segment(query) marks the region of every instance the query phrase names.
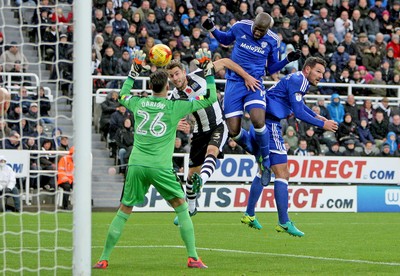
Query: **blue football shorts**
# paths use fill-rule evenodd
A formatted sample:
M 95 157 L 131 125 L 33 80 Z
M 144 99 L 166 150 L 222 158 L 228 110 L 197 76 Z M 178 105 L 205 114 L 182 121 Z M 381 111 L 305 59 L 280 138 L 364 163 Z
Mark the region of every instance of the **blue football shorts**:
M 246 86 L 244 81 L 227 80 L 225 88 L 224 103 L 224 112 L 225 118 L 238 117 L 243 115 L 244 111 L 250 112 L 251 109 L 255 108 L 259 108 L 266 109 L 265 94 L 265 90 L 256 90 L 254 93 L 252 90 L 248 90 Z

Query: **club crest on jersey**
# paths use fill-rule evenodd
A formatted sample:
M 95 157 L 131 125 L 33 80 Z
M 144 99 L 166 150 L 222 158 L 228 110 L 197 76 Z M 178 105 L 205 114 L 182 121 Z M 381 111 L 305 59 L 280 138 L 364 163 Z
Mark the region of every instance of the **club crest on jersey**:
M 266 48 L 268 44 L 266 41 L 263 41 L 261 44 L 262 49 L 263 48 Z
M 296 100 L 300 102 L 301 100 L 302 102 L 302 94 L 300 93 L 296 93 L 295 96 L 296 96 Z
M 199 87 L 199 83 L 195 82 L 191 82 L 193 83 L 190 83 L 190 86 L 194 92 L 195 91 L 198 90 L 200 86 Z

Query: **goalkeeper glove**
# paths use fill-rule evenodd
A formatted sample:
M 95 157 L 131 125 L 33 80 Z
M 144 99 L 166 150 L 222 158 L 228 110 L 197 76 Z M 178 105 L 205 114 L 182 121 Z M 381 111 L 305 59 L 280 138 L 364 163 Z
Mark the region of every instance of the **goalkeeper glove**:
M 134 78 L 138 77 L 140 73 L 146 71 L 150 69 L 150 66 L 146 65 L 143 65 L 146 55 L 142 50 L 137 50 L 133 52 L 133 57 L 131 69 L 128 76 L 132 78 Z
M 207 18 L 202 24 L 202 27 L 208 31 L 212 32 L 213 31 L 215 30 L 215 26 L 213 21 L 211 19 Z
M 198 67 L 204 71 L 204 76 L 206 77 L 212 75 L 216 74 L 215 73 L 214 65 L 211 60 L 211 53 L 209 50 L 205 49 L 199 49 L 195 54 L 196 58 L 194 61 L 197 66 Z
M 289 62 L 292 62 L 298 60 L 301 56 L 301 52 L 298 48 L 298 50 L 290 52 L 287 56 L 288 57 L 286 57 Z

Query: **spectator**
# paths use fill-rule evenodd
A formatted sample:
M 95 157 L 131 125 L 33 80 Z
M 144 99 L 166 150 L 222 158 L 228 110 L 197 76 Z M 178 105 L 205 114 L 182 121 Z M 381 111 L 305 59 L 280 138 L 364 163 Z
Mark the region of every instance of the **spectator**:
M 114 53 L 114 57 L 117 59 L 121 58 L 124 47 L 122 39 L 122 37 L 118 35 L 117 34 L 114 38 L 114 40 L 110 47 L 112 48 Z
M 121 13 L 123 18 L 124 18 L 128 23 L 131 18 L 133 14 L 133 11 L 131 7 L 131 1 L 122 1 L 122 8 L 120 9 L 120 13 Z
M 390 13 L 390 19 L 393 23 L 394 22 L 399 18 L 400 12 L 400 1 L 393 1 L 393 3 L 389 11 Z
M 43 86 L 40 86 L 38 95 L 35 95 L 37 96 L 32 99 L 37 102 L 38 102 L 39 108 L 40 119 L 45 123 L 51 124 L 54 123 L 54 119 L 50 118 L 51 117 L 49 113 L 51 109 L 51 103 L 49 99 L 45 94 L 45 91 Z
M 320 43 L 318 45 L 318 51 L 312 56 L 317 57 L 318 57 L 324 60 L 328 65 L 330 62 L 330 57 L 326 52 L 326 46 L 324 44 Z
M 293 29 L 297 29 L 298 27 L 299 20 L 299 16 L 297 14 L 294 5 L 295 4 L 291 1 L 290 1 L 287 7 L 286 11 L 286 15 L 285 15 L 290 21 L 290 25 Z
M 381 145 L 386 141 L 386 137 L 388 132 L 388 123 L 389 122 L 384 119 L 384 112 L 380 110 L 377 110 L 375 116 L 375 120 L 371 123 L 370 128 L 371 133 L 374 138 L 376 146 L 380 146 Z
M 348 84 L 350 84 L 352 81 L 350 77 L 350 73 L 348 68 L 343 68 L 340 73 L 340 75 L 337 79 L 337 83 Z M 338 90 L 339 94 L 342 95 L 346 95 L 347 93 L 347 87 L 339 87 Z
M 331 95 L 335 93 L 337 93 L 337 91 L 334 87 L 334 85 L 331 85 L 327 86 L 318 86 L 318 88 L 320 92 L 320 94 L 325 95 Z M 323 78 L 319 81 L 322 83 L 336 83 L 336 81 L 334 77 L 333 77 L 329 68 L 327 68 L 324 73 L 323 76 Z
M 380 31 L 384 36 L 384 38 L 385 42 L 389 42 L 391 38 L 391 35 L 393 31 L 394 27 L 391 21 L 389 20 L 390 16 L 389 11 L 385 10 L 382 14 L 382 18 L 380 21 Z
M 223 149 L 223 153 L 226 154 L 244 154 L 246 153 L 241 146 L 236 143 L 237 142 L 232 139 L 233 138 L 229 138 L 228 142 L 224 145 Z
M 113 1 L 114 0 L 107 0 L 106 4 L 104 8 L 104 14 L 106 17 L 108 22 L 110 22 L 115 16 L 115 12 L 116 12 L 114 8 Z
M 154 15 L 154 11 L 150 6 L 150 1 L 146 0 L 143 0 L 141 6 L 134 12 L 137 13 L 140 15 L 140 19 L 143 23 L 148 17 L 149 13 L 151 13 L 151 11 Z
M 350 113 L 352 117 L 354 122 L 357 123 L 359 122 L 359 110 L 357 105 L 355 99 L 354 95 L 351 94 L 347 96 L 347 97 L 345 105 L 344 104 L 345 113 Z
M 38 111 L 38 104 L 35 102 L 31 102 L 29 110 L 25 115 L 29 125 L 31 128 L 35 128 L 38 123 L 42 123 L 40 120 L 39 115 L 40 115 Z M 25 132 L 23 136 L 26 136 Z
M 331 119 L 331 117 L 327 108 L 325 105 L 325 99 L 323 98 L 318 98 L 316 106 L 317 104 L 318 108 L 319 106 L 320 112 L 319 114 L 324 117 L 328 119 Z
M 159 38 L 160 34 L 160 27 L 156 20 L 156 18 L 154 12 L 149 12 L 147 16 L 145 22 L 144 20 L 143 26 L 145 26 L 147 30 L 148 35 L 156 40 L 156 44 L 159 44 L 160 42 Z M 172 14 L 171 17 L 173 18 Z
M 58 147 L 56 147 L 58 151 L 68 151 L 70 150 L 69 141 L 69 140 L 68 136 L 64 135 L 61 135 L 60 138 L 60 142 Z
M 393 50 L 393 57 L 398 59 L 399 57 L 400 59 L 400 48 L 399 35 L 395 34 L 393 34 L 391 38 L 391 41 L 387 44 L 386 49 L 387 51 L 390 48 L 394 49 Z
M 282 41 L 287 44 L 291 44 L 293 41 L 292 37 L 293 37 L 294 30 L 292 26 L 290 26 L 290 19 L 286 17 L 285 16 L 282 20 L 282 26 L 279 27 L 277 31 L 282 35 Z
M 355 150 L 355 141 L 351 139 L 347 140 L 346 140 L 344 144 L 345 150 L 343 153 L 343 156 L 358 156 L 357 152 Z
M 337 93 L 333 93 L 331 97 L 331 102 L 328 106 L 327 108 L 331 117 L 331 119 L 339 124 L 344 121 L 343 120 L 345 113 L 343 105 L 340 102 L 340 98 L 338 94 Z
M 294 155 L 299 156 L 310 156 L 310 154 L 307 149 L 307 141 L 304 139 L 300 139 L 299 141 L 298 148 L 294 151 Z
M 220 26 L 220 30 L 222 31 L 226 31 L 226 28 L 229 23 L 234 17 L 234 16 L 231 11 L 227 10 L 226 4 L 221 4 L 219 8 L 219 10 L 216 14 L 215 23 Z M 276 21 L 275 21 L 275 24 L 279 23 Z M 275 18 L 273 19 L 275 20 Z
M 363 150 L 361 154 L 361 156 L 366 157 L 372 157 L 376 156 L 376 154 L 375 152 L 373 143 L 370 141 L 366 141 L 366 143 L 364 145 Z
M 359 116 L 361 118 L 367 118 L 368 122 L 368 125 L 370 125 L 374 119 L 375 117 L 376 110 L 372 107 L 372 103 L 371 100 L 367 99 L 365 101 L 364 99 L 363 105 L 360 109 Z
M 382 62 L 380 69 L 382 76 L 382 80 L 387 84 L 391 81 L 393 80 L 393 70 L 394 69 L 390 68 L 390 64 L 388 60 L 384 59 Z
M 5 72 L 10 72 L 14 67 L 16 61 L 20 62 L 24 71 L 28 70 L 28 66 L 29 62 L 23 53 L 19 51 L 19 48 L 17 42 L 13 41 L 12 41 L 10 46 L 9 49 L 3 52 L 0 57 L 0 64 L 2 64 Z
M 3 155 L 0 155 L 0 188 L 1 198 L 5 201 L 0 207 L 4 204 L 6 211 L 11 210 L 9 211 L 20 212 L 21 210 L 21 206 L 19 192 L 18 188 L 16 186 L 16 178 L 15 173 L 11 167 L 6 164 L 7 160 Z M 14 202 L 14 208 L 10 208 L 5 202 L 7 197 L 12 197 Z
M 346 48 L 343 50 L 350 55 L 348 56 L 353 56 L 355 57 L 360 54 L 359 53 L 356 44 L 353 39 L 353 35 L 351 32 L 347 32 L 344 37 L 344 40 L 339 44 L 342 45 Z
M 385 41 L 384 42 L 384 37 L 382 33 L 381 34 L 380 32 L 376 34 L 376 37 L 374 43 L 377 48 L 377 52 L 379 56 L 384 57 L 386 54 L 386 45 L 387 45 Z
M 333 0 L 326 0 L 325 4 L 322 6 L 325 7 L 328 11 L 328 15 L 330 18 L 334 18 L 338 17 L 337 14 L 337 4 L 333 2 L 335 1 Z
M 235 13 L 234 14 L 235 17 L 237 21 L 243 20 L 246 19 L 250 20 L 253 19 L 253 16 L 249 11 L 248 3 L 246 2 L 240 2 L 239 7 L 239 11 Z
M 117 132 L 120 127 L 121 129 L 124 125 L 124 122 L 126 118 L 131 118 L 131 114 L 125 109 L 127 108 L 121 105 L 119 103 L 115 111 L 115 112 L 112 113 L 110 117 L 110 121 L 109 132 L 110 140 L 114 140 Z
M 97 33 L 101 33 L 104 31 L 105 27 L 107 24 L 107 20 L 105 16 L 104 15 L 103 10 L 99 9 L 96 9 L 95 11 L 95 15 L 93 19 L 92 20 L 96 27 L 96 31 Z
M 183 173 L 184 171 L 184 158 L 180 157 L 173 157 L 173 167 L 176 173 Z M 177 138 L 176 136 L 175 141 L 174 153 L 187 153 L 183 146 L 182 145 L 182 141 L 178 136 Z
M 336 18 L 335 22 L 334 23 L 334 29 L 335 37 L 336 37 L 338 41 L 342 41 L 344 37 L 347 32 L 352 32 L 353 30 L 353 22 L 349 19 L 349 15 L 348 11 L 345 11 L 345 10 L 341 12 L 340 17 Z
M 346 51 L 345 53 L 345 48 L 343 45 L 339 45 L 338 44 L 337 49 L 333 54 L 331 58 L 331 62 L 335 64 L 336 64 L 338 70 L 341 71 L 344 69 L 348 62 L 350 58 L 350 56 Z
M 123 39 L 124 43 L 129 45 L 129 40 L 130 38 L 134 38 L 135 40 L 135 45 L 133 46 L 137 46 L 136 45 L 137 34 L 138 28 L 136 24 L 133 23 L 129 25 L 129 29 L 128 30 L 123 37 Z
M 339 151 L 340 147 L 339 142 L 333 142 L 329 147 L 328 153 L 327 151 L 325 154 L 325 156 L 340 156 L 344 155 Z
M 284 141 L 284 145 L 287 152 L 287 155 L 294 155 L 294 150 L 290 148 L 290 146 L 288 142 L 286 141 Z
M 305 132 L 305 136 L 304 136 L 301 138 L 307 141 L 307 150 L 312 156 L 316 156 L 320 155 L 321 151 L 319 140 L 315 134 L 314 128 L 313 126 L 309 126 Z
M 118 150 L 118 155 L 119 165 L 124 165 L 128 163 L 128 159 L 132 150 L 133 146 L 134 138 L 134 131 L 132 126 L 132 122 L 130 118 L 125 118 L 123 122 L 123 126 L 118 129 L 116 134 L 115 136 L 115 140 Z M 120 173 L 124 173 L 126 172 L 126 168 L 127 167 L 124 166 L 120 167 Z
M 170 7 L 169 8 L 166 0 L 161 0 L 156 2 L 158 2 L 158 5 L 155 7 L 154 12 L 156 16 L 157 22 L 160 22 L 165 19 L 166 15 L 167 14 L 172 12 L 173 13 L 172 9 Z M 186 6 L 182 5 L 180 6 L 184 7 Z
M 40 166 L 41 170 L 49 171 L 48 170 L 52 171 L 56 170 L 57 166 L 56 165 L 56 159 L 55 155 L 47 153 L 44 152 L 46 152 L 55 150 L 52 141 L 49 139 L 44 139 L 41 145 L 41 149 L 43 153 L 39 153 L 40 159 Z M 50 174 L 43 173 L 40 177 L 40 188 L 42 188 L 50 192 L 55 190 L 55 182 L 54 177 L 49 175 Z
M 362 57 L 362 62 L 363 66 L 365 66 L 368 71 L 373 72 L 379 70 L 381 63 L 381 55 L 378 54 L 376 45 L 372 44 L 369 49 L 365 49 L 364 52 L 363 59 Z
M 339 127 L 337 133 L 337 138 L 341 145 L 344 145 L 347 140 L 355 140 L 357 145 L 359 144 L 359 136 L 357 130 L 357 124 L 354 122 L 352 117 L 350 113 L 346 113 L 344 117 L 344 121 L 343 122 L 339 124 Z
M 380 23 L 377 17 L 376 12 L 375 10 L 371 9 L 370 9 L 367 17 L 365 18 L 364 23 L 364 30 L 367 35 L 370 42 L 374 42 L 376 37 L 376 34 L 380 32 Z
M 394 79 L 390 81 L 389 80 L 388 85 L 393 85 L 400 86 L 400 74 L 394 74 L 393 78 Z M 397 97 L 398 95 L 398 89 L 396 88 L 392 89 L 388 89 L 387 91 L 387 95 L 390 97 Z
M 364 84 L 366 83 L 365 79 L 361 77 L 361 74 L 359 70 L 355 70 L 353 73 L 352 80 L 354 84 L 361 85 L 357 87 L 353 86 L 353 88 L 352 90 L 354 95 L 361 96 L 367 95 L 366 89 Z
M 370 131 L 367 118 L 362 118 L 360 122 L 360 124 L 357 129 L 361 143 L 366 144 L 366 142 L 371 141 L 369 142 L 375 143 L 374 139 Z
M 328 9 L 325 7 L 321 7 L 319 11 L 319 14 L 316 19 L 319 27 L 321 28 L 322 34 L 325 40 L 327 38 L 328 34 L 333 32 L 334 30 L 334 22 L 330 16 L 328 14 Z
M 358 35 L 364 31 L 364 20 L 361 16 L 361 14 L 360 10 L 356 9 L 355 8 L 352 14 L 351 20 L 353 23 L 353 29 L 354 37 L 357 38 L 360 36 Z
M 118 68 L 118 63 L 117 59 L 114 55 L 114 51 L 112 47 L 108 47 L 105 52 L 105 55 L 102 60 L 100 66 L 101 71 L 102 75 L 109 76 L 119 75 L 117 70 Z M 113 83 L 111 82 L 107 83 L 109 84 Z
M 111 46 L 113 43 L 115 34 L 113 32 L 113 28 L 111 24 L 107 24 L 103 33 L 101 34 L 103 38 L 102 50 L 101 51 L 102 56 L 104 56 L 103 53 L 105 52 L 106 48 Z
M 62 208 L 65 210 L 69 210 L 69 199 L 71 191 L 73 187 L 74 179 L 74 162 L 73 157 L 74 151 L 74 147 L 71 147 L 68 155 L 61 157 L 61 158 L 58 163 L 58 168 L 57 181 L 58 187 L 62 188 L 64 190 L 63 195 Z
M 10 134 L 5 141 L 4 149 L 8 149 L 17 150 L 22 149 L 21 141 L 21 137 L 19 133 L 17 131 L 13 130 L 10 133 Z
M 368 17 L 369 9 L 368 4 L 368 0 L 359 0 L 357 5 L 355 6 L 354 10 L 358 10 L 360 13 L 362 19 L 364 19 Z
M 167 43 L 169 38 L 173 37 L 174 33 L 174 30 L 179 28 L 179 27 L 177 23 L 174 21 L 172 12 L 170 12 L 166 14 L 164 19 L 160 22 L 160 35 L 159 37 L 164 44 L 166 44 Z M 183 15 L 182 18 L 186 18 L 187 15 Z M 181 30 L 182 28 L 182 27 L 180 28 Z
M 386 84 L 386 83 L 382 78 L 382 72 L 378 70 L 374 72 L 374 78 L 368 83 L 371 84 L 380 85 L 380 87 L 378 88 L 370 88 L 370 94 L 373 96 L 386 97 L 387 93 L 386 88 L 384 88 Z
M 286 130 L 286 134 L 283 137 L 284 141 L 288 142 L 288 143 L 290 147 L 293 151 L 298 147 L 298 140 L 297 134 L 295 130 L 292 126 L 288 126 Z
M 119 66 L 118 70 L 117 70 L 120 75 L 124 76 L 128 75 L 131 69 L 132 61 L 131 63 L 130 56 L 128 50 L 127 51 L 126 49 L 122 51 L 122 55 L 121 58 L 118 59 L 118 66 Z
M 119 93 L 115 91 L 111 91 L 107 96 L 105 101 L 101 104 L 102 114 L 101 112 L 100 124 L 101 140 L 106 142 L 109 131 L 110 119 L 112 113 L 114 113 L 119 105 L 118 101 Z
M 370 10 L 374 11 L 376 14 L 378 19 L 381 20 L 382 18 L 382 14 L 384 11 L 387 4 L 387 0 L 385 0 L 385 4 L 383 6 L 382 0 L 374 0 L 376 1 L 371 1 L 372 4 Z
M 384 143 L 382 147 L 381 153 L 377 156 L 384 157 L 397 157 L 399 156 L 398 151 L 396 151 L 393 153 L 390 152 L 390 145 L 388 143 Z
M 372 45 L 370 41 L 369 41 L 366 33 L 360 33 L 356 42 L 357 52 L 358 54 L 357 59 L 360 64 L 361 62 L 361 61 L 364 56 L 365 51 L 366 49 L 370 49 L 371 44 Z
M 390 148 L 390 154 L 393 154 L 398 152 L 398 148 L 397 137 L 395 133 L 390 131 L 390 133 L 389 131 L 386 137 L 386 141 L 385 144 L 389 144 Z

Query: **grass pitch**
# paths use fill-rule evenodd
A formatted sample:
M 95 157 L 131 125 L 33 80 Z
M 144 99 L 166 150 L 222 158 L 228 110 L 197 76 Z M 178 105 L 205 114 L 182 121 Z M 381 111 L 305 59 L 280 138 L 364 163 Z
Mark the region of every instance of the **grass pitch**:
M 190 275 L 194 274 L 215 275 L 338 275 L 400 275 L 400 258 L 399 241 L 400 217 L 398 213 L 291 213 L 291 219 L 296 222 L 296 226 L 307 234 L 302 238 L 296 238 L 283 233 L 277 233 L 274 229 L 277 218 L 277 213 L 258 213 L 259 222 L 264 226 L 262 230 L 252 229 L 240 223 L 241 213 L 198 213 L 193 219 L 195 228 L 198 253 L 209 267 L 205 270 L 191 269 L 186 268 L 186 251 L 180 238 L 179 230 L 172 222 L 175 214 L 171 213 L 133 213 L 128 221 L 121 238 L 111 257 L 108 270 L 92 270 L 92 275 Z M 0 251 L 0 272 L 3 268 L 5 259 L 7 269 L 19 270 L 22 264 L 31 270 L 24 270 L 22 275 L 39 275 L 35 269 L 39 261 L 42 267 L 49 267 L 40 271 L 40 275 L 71 275 L 71 266 L 72 252 L 67 250 L 53 252 L 37 251 L 38 244 L 44 249 L 54 249 L 54 241 L 57 236 L 59 246 L 71 247 L 72 234 L 67 231 L 54 231 L 55 215 L 42 215 L 38 217 L 24 214 L 22 217 L 10 215 L 2 217 L 0 221 L 7 222 L 7 231 L 19 231 L 23 222 L 24 231 L 38 229 L 38 222 L 42 229 L 50 230 L 37 235 L 26 231 L 22 236 L 4 232 L 0 234 L 0 249 L 7 248 L 8 252 Z M 92 215 L 92 264 L 96 263 L 101 254 L 108 227 L 115 213 L 98 213 Z M 61 228 L 72 229 L 72 214 L 58 214 L 57 219 Z M 20 244 L 32 252 L 18 253 Z M 7 270 L 6 275 L 19 275 L 20 273 Z M 55 272 L 49 268 L 59 265 Z

